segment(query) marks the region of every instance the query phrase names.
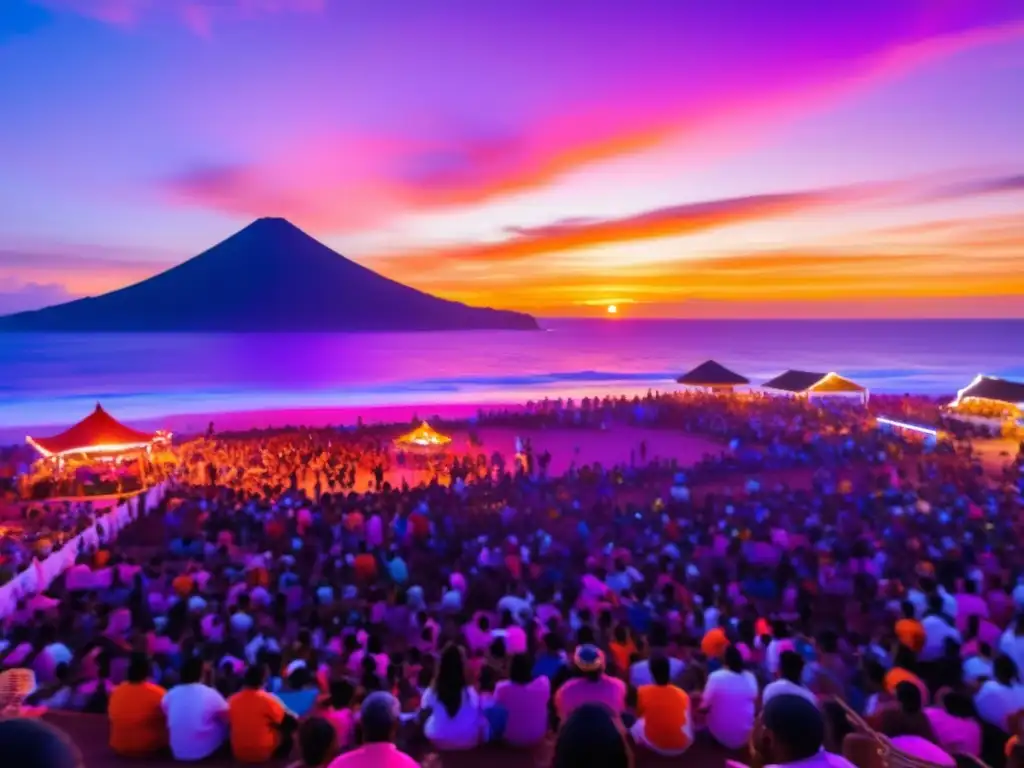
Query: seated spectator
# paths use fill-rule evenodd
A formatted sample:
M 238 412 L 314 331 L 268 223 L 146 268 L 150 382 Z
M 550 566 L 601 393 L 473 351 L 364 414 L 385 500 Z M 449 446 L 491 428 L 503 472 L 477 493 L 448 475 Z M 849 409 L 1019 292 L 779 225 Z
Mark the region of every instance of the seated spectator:
M 545 739 L 548 728 L 548 704 L 551 688 L 549 679 L 544 675 L 533 678 L 530 659 L 526 654 L 517 654 L 511 661 L 509 680 L 498 682 L 494 694 L 495 704 L 505 710 L 507 717 L 503 738 L 510 745 L 523 748 L 535 746 Z
M 817 697 L 806 687 L 802 684 L 804 665 L 804 661 L 800 654 L 794 651 L 784 651 L 780 657 L 779 679 L 768 684 L 763 690 L 762 701 L 765 706 L 774 696 L 785 694 L 798 695 L 817 705 Z
M 962 754 L 980 758 L 982 739 L 981 727 L 977 721 L 977 716 L 972 698 L 965 693 L 958 691 L 948 691 L 941 697 L 940 706 L 926 708 L 925 713 L 929 720 L 941 746 L 950 754 Z
M 651 659 L 650 668 L 654 680 L 653 684 L 642 686 L 637 692 L 637 702 L 636 713 L 638 718 L 631 731 L 636 743 L 664 756 L 678 756 L 687 750 L 693 741 L 690 697 L 681 689 L 671 684 L 669 660 L 663 656 Z
M 7 768 L 85 768 L 80 751 L 66 734 L 58 728 L 36 719 L 12 718 L 0 720 L 0 762 Z
M 896 688 L 896 696 L 897 706 L 891 706 L 884 709 L 881 714 L 880 732 L 889 737 L 894 747 L 915 758 L 942 766 L 955 766 L 955 760 L 938 745 L 938 739 L 929 719 L 923 712 L 921 693 L 917 686 L 908 682 L 902 682 Z
M 338 749 L 343 751 L 352 746 L 354 739 L 355 719 L 352 704 L 355 692 L 354 686 L 348 680 L 332 680 L 329 685 L 329 702 L 323 713 L 323 717 L 334 727 L 336 735 L 336 745 Z
M 261 665 L 253 665 L 246 670 L 242 689 L 228 700 L 231 748 L 236 761 L 247 763 L 263 763 L 274 757 L 282 757 L 291 753 L 292 735 L 297 724 L 295 716 L 285 708 L 277 697 L 263 690 L 266 676 L 265 668 Z
M 1010 716 L 1024 707 L 1024 689 L 1021 685 L 1017 668 L 1010 656 L 1000 655 L 994 662 L 994 679 L 985 682 L 975 697 L 974 702 L 977 713 L 980 720 L 1005 732 L 1008 728 L 1008 721 Z
M 572 711 L 559 730 L 552 761 L 551 768 L 578 768 L 582 766 L 589 768 L 633 768 L 633 754 L 615 714 L 599 703 L 583 703 Z
M 277 695 L 282 704 L 297 717 L 301 718 L 310 712 L 315 705 L 320 693 L 315 681 L 304 661 L 293 661 L 286 670 L 286 679 L 284 689 Z
M 151 667 L 148 657 L 141 653 L 133 653 L 130 659 L 126 681 L 115 687 L 109 699 L 108 712 L 110 723 L 110 747 L 118 755 L 135 758 L 149 756 L 168 748 L 168 733 L 162 703 L 166 690 L 149 680 Z
M 707 727 L 713 738 L 728 749 L 739 749 L 748 742 L 754 725 L 758 687 L 757 681 L 753 673 L 746 671 L 739 651 L 734 645 L 725 650 L 723 659 L 724 667 L 710 674 L 702 695 L 700 709 L 707 713 Z
M 211 687 L 202 683 L 203 659 L 193 656 L 184 663 L 181 673 L 181 683 L 168 691 L 162 702 L 162 708 L 166 716 L 171 750 L 175 760 L 194 761 L 206 759 L 219 750 L 227 740 L 228 714 L 228 703 L 220 693 Z
M 461 649 L 453 644 L 443 649 L 436 676 L 430 687 L 424 692 L 421 703 L 422 713 L 426 718 L 424 725 L 424 735 L 439 750 L 464 750 L 474 748 L 486 739 L 486 721 L 481 714 L 478 694 L 466 681 L 464 660 Z
M 416 760 L 400 751 L 394 743 L 400 720 L 400 708 L 398 702 L 392 695 L 385 692 L 376 692 L 367 697 L 363 702 L 360 712 L 360 728 L 362 736 L 362 746 L 350 752 L 343 754 L 330 763 L 329 768 L 418 768 L 419 764 Z
M 901 604 L 902 618 L 896 622 L 895 629 L 896 636 L 900 643 L 911 650 L 915 655 L 920 654 L 925 645 L 926 637 L 925 629 L 917 618 L 917 612 L 913 603 L 908 600 Z
M 302 723 L 298 731 L 298 739 L 300 759 L 291 765 L 290 768 L 326 768 L 334 758 L 338 751 L 336 730 L 326 719 L 319 717 L 313 717 Z
M 543 638 L 543 647 L 534 662 L 533 671 L 533 677 L 545 676 L 550 680 L 554 679 L 565 666 L 566 662 L 561 639 L 556 632 L 547 632 Z
M 574 657 L 574 664 L 579 676 L 568 681 L 558 689 L 555 698 L 556 711 L 560 721 L 565 722 L 575 709 L 585 704 L 601 704 L 609 708 L 618 719 L 625 709 L 627 688 L 625 682 L 605 674 L 605 656 L 596 646 L 585 644 L 577 647 Z
M 853 768 L 853 764 L 841 756 L 824 750 L 825 726 L 823 716 L 818 707 L 801 696 L 790 694 L 780 694 L 772 699 L 765 707 L 762 714 L 762 726 L 757 743 L 752 746 L 758 754 L 758 764 L 775 766 L 798 765 L 802 768 Z

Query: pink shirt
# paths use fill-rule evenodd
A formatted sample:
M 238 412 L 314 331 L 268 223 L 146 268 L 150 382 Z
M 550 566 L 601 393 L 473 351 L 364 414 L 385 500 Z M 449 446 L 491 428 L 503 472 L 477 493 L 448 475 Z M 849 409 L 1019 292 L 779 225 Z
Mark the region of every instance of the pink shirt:
M 419 763 L 408 755 L 398 750 L 394 743 L 371 743 L 341 755 L 329 764 L 328 768 L 420 768 Z
M 586 678 L 572 679 L 563 685 L 556 694 L 556 707 L 559 717 L 563 722 L 576 708 L 589 703 L 603 704 L 613 711 L 618 718 L 625 709 L 626 685 L 622 680 L 604 675 L 596 683 Z
M 546 736 L 548 724 L 548 702 L 550 695 L 550 682 L 548 677 L 543 675 L 525 685 L 506 681 L 498 682 L 495 691 L 495 703 L 504 707 L 509 714 L 504 736 L 505 742 L 518 747 L 529 747 L 540 743 Z
M 961 753 L 976 757 L 980 756 L 981 748 L 981 727 L 976 721 L 954 717 L 942 709 L 932 707 L 925 710 L 934 732 L 945 750 L 950 753 Z

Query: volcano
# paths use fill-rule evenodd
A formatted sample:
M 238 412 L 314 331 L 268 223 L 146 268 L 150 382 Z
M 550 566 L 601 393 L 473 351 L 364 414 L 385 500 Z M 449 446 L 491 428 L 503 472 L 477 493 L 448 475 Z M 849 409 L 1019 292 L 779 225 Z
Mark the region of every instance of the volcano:
M 135 284 L 95 297 L 85 298 L 46 308 L 0 317 L 0 331 L 49 332 L 374 332 L 492 330 L 538 330 L 535 318 L 523 313 L 470 306 L 436 297 L 387 278 L 345 258 L 282 218 L 261 218 L 210 249 L 166 271 Z

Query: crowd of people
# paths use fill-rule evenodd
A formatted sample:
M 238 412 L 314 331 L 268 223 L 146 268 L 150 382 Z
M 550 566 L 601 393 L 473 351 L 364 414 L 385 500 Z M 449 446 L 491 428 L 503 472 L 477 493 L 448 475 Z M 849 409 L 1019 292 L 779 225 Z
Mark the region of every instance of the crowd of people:
M 431 752 L 468 751 L 492 744 L 518 749 L 552 746 L 553 765 L 628 765 L 636 751 L 678 757 L 704 740 L 730 755 L 752 743 L 768 763 L 843 766 L 843 739 L 860 717 L 905 753 L 940 766 L 965 755 L 1001 765 L 1024 706 L 1024 556 L 1019 548 L 1023 458 L 993 476 L 964 450 L 938 451 L 874 429 L 853 406 L 696 396 L 529 408 L 523 419 L 547 419 L 593 429 L 627 422 L 721 436 L 733 449 L 686 468 L 646 457 L 641 445 L 629 464 L 575 466 L 559 477 L 542 471 L 540 457 L 470 456 L 402 457 L 429 468 L 429 483 L 391 485 L 386 478 L 400 460 L 378 432 L 300 429 L 203 438 L 181 447 L 179 469 L 163 509 L 137 526 L 160 526 L 159 545 L 128 530 L 123 546 L 84 553 L 48 599 L 24 604 L 4 621 L 0 667 L 33 670 L 36 688 L 19 706 L 102 713 L 110 720 L 110 749 L 128 757 L 169 753 L 183 762 L 230 754 L 239 762 L 260 763 L 288 756 L 307 766 L 396 765 Z M 774 482 L 766 471 L 795 468 L 807 482 Z M 515 423 L 511 414 L 481 414 L 478 424 Z M 720 479 L 731 474 L 744 481 L 722 490 Z

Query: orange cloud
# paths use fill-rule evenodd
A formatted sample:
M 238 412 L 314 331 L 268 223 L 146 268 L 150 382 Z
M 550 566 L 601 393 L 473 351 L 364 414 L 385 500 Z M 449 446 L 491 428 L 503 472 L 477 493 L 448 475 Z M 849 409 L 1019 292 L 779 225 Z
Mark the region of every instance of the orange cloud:
M 572 219 L 540 227 L 511 229 L 513 236 L 503 241 L 472 244 L 448 248 L 436 248 L 417 253 L 378 257 L 382 266 L 393 270 L 418 272 L 444 268 L 461 263 L 490 266 L 508 262 L 531 259 L 543 255 L 607 245 L 695 234 L 738 224 L 789 217 L 831 206 L 839 206 L 881 199 L 894 190 L 895 185 L 862 185 L 848 187 L 741 197 L 672 206 L 614 219 Z

